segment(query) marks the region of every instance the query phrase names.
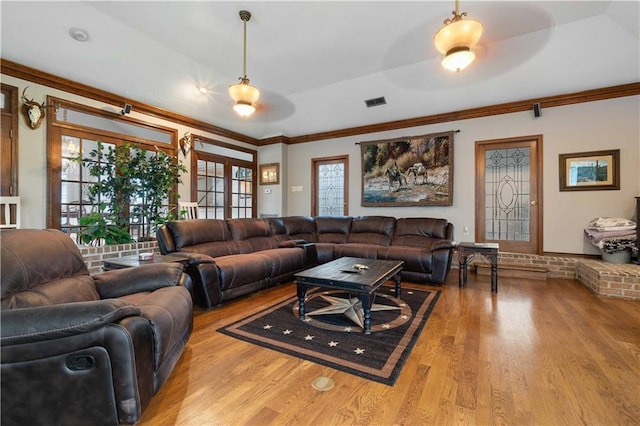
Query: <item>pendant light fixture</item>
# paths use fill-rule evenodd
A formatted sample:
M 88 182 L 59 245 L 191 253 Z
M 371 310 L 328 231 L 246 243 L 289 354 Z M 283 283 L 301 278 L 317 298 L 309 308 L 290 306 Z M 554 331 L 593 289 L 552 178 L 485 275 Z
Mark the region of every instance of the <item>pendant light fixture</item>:
M 442 66 L 449 70 L 458 72 L 466 67 L 474 61 L 475 55 L 473 49 L 478 42 L 482 34 L 483 30 L 482 24 L 478 21 L 474 20 L 463 20 L 462 17 L 467 16 L 467 12 L 459 13 L 459 0 L 455 0 L 455 11 L 452 12 L 454 16 L 450 19 L 446 19 L 443 26 L 438 30 L 434 36 L 434 42 L 437 49 L 445 56 L 442 62 Z
M 245 10 L 240 10 L 239 15 L 244 24 L 243 66 L 243 76 L 239 78 L 240 82 L 229 86 L 228 90 L 231 97 L 235 102 L 234 109 L 240 116 L 245 117 L 252 115 L 256 111 L 255 103 L 258 99 L 260 95 L 259 90 L 249 84 L 250 82 L 246 74 L 246 26 L 251 17 L 251 13 Z

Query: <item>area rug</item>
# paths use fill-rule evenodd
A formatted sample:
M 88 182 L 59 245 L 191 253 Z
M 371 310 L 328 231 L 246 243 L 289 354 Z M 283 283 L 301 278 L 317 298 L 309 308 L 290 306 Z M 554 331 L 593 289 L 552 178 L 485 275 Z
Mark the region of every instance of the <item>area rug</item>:
M 303 322 L 298 317 L 298 297 L 290 298 L 218 330 L 222 333 L 257 345 L 275 350 L 374 381 L 390 385 L 395 383 L 403 366 L 425 325 L 440 295 L 440 291 L 409 289 L 402 289 L 400 298 L 395 297 L 394 288 L 385 285 L 377 291 L 371 314 L 371 334 L 365 335 L 361 326 L 362 313 L 359 301 L 343 291 L 318 289 L 308 293 L 305 305 L 307 314 Z

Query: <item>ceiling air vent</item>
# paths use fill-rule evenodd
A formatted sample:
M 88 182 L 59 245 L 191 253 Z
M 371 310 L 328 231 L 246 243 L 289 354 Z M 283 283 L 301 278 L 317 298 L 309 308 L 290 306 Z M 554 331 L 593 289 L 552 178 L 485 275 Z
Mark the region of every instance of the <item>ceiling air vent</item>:
M 365 100 L 365 103 L 368 108 L 378 106 L 387 104 L 386 103 L 386 101 L 384 97 L 377 97 L 379 98 L 368 99 L 370 100 Z

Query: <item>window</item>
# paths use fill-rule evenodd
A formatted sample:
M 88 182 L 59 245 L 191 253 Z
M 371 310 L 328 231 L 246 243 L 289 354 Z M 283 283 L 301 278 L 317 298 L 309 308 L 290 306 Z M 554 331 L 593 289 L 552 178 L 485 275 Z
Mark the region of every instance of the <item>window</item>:
M 112 199 L 92 199 L 89 193 L 90 188 L 99 182 L 99 177 L 89 175 L 89 168 L 75 161 L 78 156 L 84 159 L 90 158 L 99 163 L 104 160 L 103 154 L 106 150 L 127 144 L 146 150 L 144 154 L 146 158 L 158 155 L 158 151 L 174 156 L 177 132 L 171 129 L 147 125 L 119 114 L 106 112 L 60 100 L 50 100 L 48 104 L 55 104 L 57 108 L 55 118 L 49 123 L 47 149 L 49 185 L 48 198 L 47 227 L 60 229 L 79 243 L 80 218 L 100 210 L 98 203 L 120 203 L 123 207 L 123 214 L 129 223 L 129 233 L 134 239 L 139 240 L 152 236 L 154 224 L 150 216 L 141 212 L 148 206 L 147 200 L 139 197 L 124 200 Z M 161 214 L 166 214 L 174 210 L 175 200 L 167 199 L 162 201 Z M 99 152 L 100 143 L 103 149 L 101 155 L 91 157 L 92 153 Z

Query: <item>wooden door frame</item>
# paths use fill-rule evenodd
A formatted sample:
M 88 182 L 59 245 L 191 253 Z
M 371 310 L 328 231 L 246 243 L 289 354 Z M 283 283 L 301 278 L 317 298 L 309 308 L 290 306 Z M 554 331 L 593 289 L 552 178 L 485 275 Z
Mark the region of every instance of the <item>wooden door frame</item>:
M 19 194 L 18 189 L 18 145 L 19 139 L 18 135 L 19 123 L 19 119 L 18 88 L 1 82 L 1 90 L 7 97 L 5 100 L 6 104 L 1 113 L 3 118 L 8 117 L 11 123 L 10 128 L 11 147 L 9 155 L 10 155 L 11 168 L 9 174 L 9 192 L 11 193 L 1 195 L 16 196 Z
M 232 195 L 232 183 L 231 172 L 234 165 L 241 167 L 250 168 L 252 171 L 252 217 L 257 218 L 257 182 L 256 163 L 202 151 L 192 151 L 191 160 L 191 178 L 190 187 L 191 200 L 198 202 L 198 191 L 197 187 L 198 183 L 198 168 L 197 164 L 199 160 L 210 162 L 215 162 L 223 164 L 224 168 L 224 193 L 223 197 L 224 203 L 224 220 L 228 219 L 232 217 L 231 195 Z
M 311 183 L 311 216 L 317 216 L 317 186 L 318 182 L 317 173 L 317 167 L 318 163 L 330 163 L 332 162 L 336 163 L 340 162 L 344 163 L 345 168 L 344 173 L 344 198 L 343 215 L 347 216 L 349 209 L 349 164 L 349 155 L 341 155 L 337 156 L 325 157 L 311 159 L 312 182 Z
M 484 211 L 485 201 L 480 199 L 479 194 L 483 192 L 484 183 L 482 170 L 478 167 L 479 161 L 484 165 L 484 158 L 479 158 L 479 148 L 491 145 L 508 144 L 535 141 L 536 150 L 530 154 L 536 155 L 536 169 L 535 167 L 536 178 L 535 182 L 537 189 L 535 197 L 536 204 L 536 208 L 531 210 L 531 216 L 535 215 L 537 222 L 536 239 L 537 243 L 535 248 L 536 254 L 543 255 L 543 152 L 543 134 L 532 135 L 479 141 L 475 141 L 475 207 L 476 211 L 475 224 L 475 242 L 481 242 L 485 241 L 480 229 L 485 229 L 478 224 L 485 222 Z

